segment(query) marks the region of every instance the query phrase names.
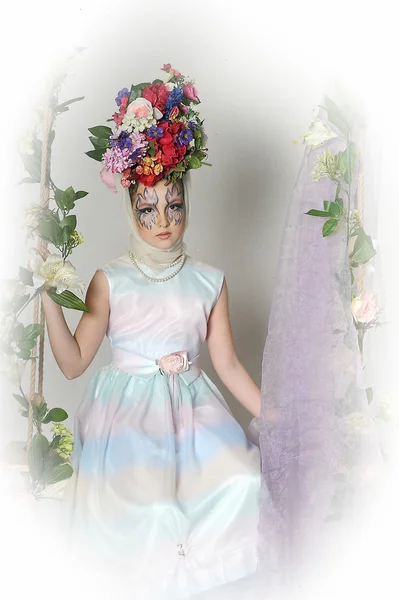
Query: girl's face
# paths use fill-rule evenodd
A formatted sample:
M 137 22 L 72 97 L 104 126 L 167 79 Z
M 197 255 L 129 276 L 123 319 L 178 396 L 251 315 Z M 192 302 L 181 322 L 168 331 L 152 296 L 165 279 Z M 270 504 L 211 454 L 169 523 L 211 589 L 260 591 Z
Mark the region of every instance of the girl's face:
M 164 180 L 160 180 L 153 186 L 144 186 L 140 181 L 134 195 L 132 202 L 133 213 L 137 223 L 137 227 L 141 237 L 144 241 L 157 248 L 164 249 L 169 249 L 181 238 L 184 232 L 185 218 L 185 207 L 183 187 L 181 182 L 173 183 L 166 185 Z

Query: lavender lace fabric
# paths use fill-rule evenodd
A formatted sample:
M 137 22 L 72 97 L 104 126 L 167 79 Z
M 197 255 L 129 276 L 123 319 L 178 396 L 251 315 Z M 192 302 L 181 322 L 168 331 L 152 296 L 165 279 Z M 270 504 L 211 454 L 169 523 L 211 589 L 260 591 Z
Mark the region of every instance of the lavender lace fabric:
M 310 152 L 306 149 L 287 213 L 263 358 L 262 387 L 262 410 L 259 427 L 262 462 L 261 518 L 259 526 L 259 568 L 267 582 L 294 580 L 296 574 L 314 559 L 314 555 L 327 540 L 332 523 L 350 521 L 359 516 L 368 504 L 376 487 L 382 458 L 368 409 L 356 332 L 351 313 L 351 280 L 349 268 L 345 220 L 341 221 L 339 229 L 332 235 L 323 239 L 321 231 L 325 220 L 303 214 L 312 208 L 323 210 L 323 200 L 333 200 L 336 187 L 327 176 L 314 183 L 310 178 L 318 154 L 329 148 L 334 152 L 345 150 L 346 142 L 341 138 L 336 138 Z M 356 201 L 356 171 L 353 177 L 351 205 Z M 266 420 L 266 413 L 270 408 L 276 412 L 273 422 Z M 343 198 L 346 209 L 348 199 Z

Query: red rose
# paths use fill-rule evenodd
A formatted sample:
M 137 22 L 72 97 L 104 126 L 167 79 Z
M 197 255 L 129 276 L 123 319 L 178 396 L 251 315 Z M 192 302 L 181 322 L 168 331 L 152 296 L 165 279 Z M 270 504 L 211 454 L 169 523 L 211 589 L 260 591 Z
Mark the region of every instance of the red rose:
M 157 108 L 163 113 L 166 107 L 166 103 L 170 92 L 169 91 L 164 84 L 157 83 L 152 85 L 146 86 L 143 90 L 142 97 L 148 100 L 153 106 Z

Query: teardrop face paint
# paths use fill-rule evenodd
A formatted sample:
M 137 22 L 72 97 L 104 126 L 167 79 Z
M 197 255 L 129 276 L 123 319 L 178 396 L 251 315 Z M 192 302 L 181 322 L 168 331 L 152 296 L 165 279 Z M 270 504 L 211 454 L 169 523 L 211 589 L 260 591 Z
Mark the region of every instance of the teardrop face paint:
M 153 186 L 144 186 L 140 183 L 137 189 L 137 195 L 133 202 L 135 218 L 138 224 L 138 230 L 142 239 L 153 246 L 166 249 L 172 247 L 182 236 L 184 232 L 185 218 L 185 212 L 184 191 L 181 183 L 175 183 L 165 186 L 165 180 L 160 180 Z
M 136 217 L 141 227 L 144 227 L 148 229 L 152 228 L 153 224 L 156 224 L 156 214 L 155 210 L 159 202 L 159 198 L 158 197 L 155 188 L 150 193 L 149 188 L 144 188 L 144 195 L 138 194 L 135 207 Z

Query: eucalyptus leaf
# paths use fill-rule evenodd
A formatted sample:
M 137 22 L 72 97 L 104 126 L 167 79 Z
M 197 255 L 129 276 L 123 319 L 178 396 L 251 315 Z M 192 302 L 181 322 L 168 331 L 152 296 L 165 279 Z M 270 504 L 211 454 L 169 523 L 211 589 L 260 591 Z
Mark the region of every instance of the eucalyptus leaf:
M 48 412 L 46 416 L 42 421 L 45 425 L 46 424 L 50 422 L 61 422 L 68 418 L 68 414 L 64 409 L 60 408 L 53 408 Z
M 335 219 L 329 219 L 323 226 L 322 233 L 324 238 L 330 235 L 336 231 L 339 221 Z
M 47 293 L 51 297 L 53 301 L 60 305 L 71 309 L 80 310 L 84 312 L 89 312 L 88 308 L 84 302 L 74 294 L 68 290 L 64 290 L 62 293 L 58 294 L 52 290 L 48 290 Z

